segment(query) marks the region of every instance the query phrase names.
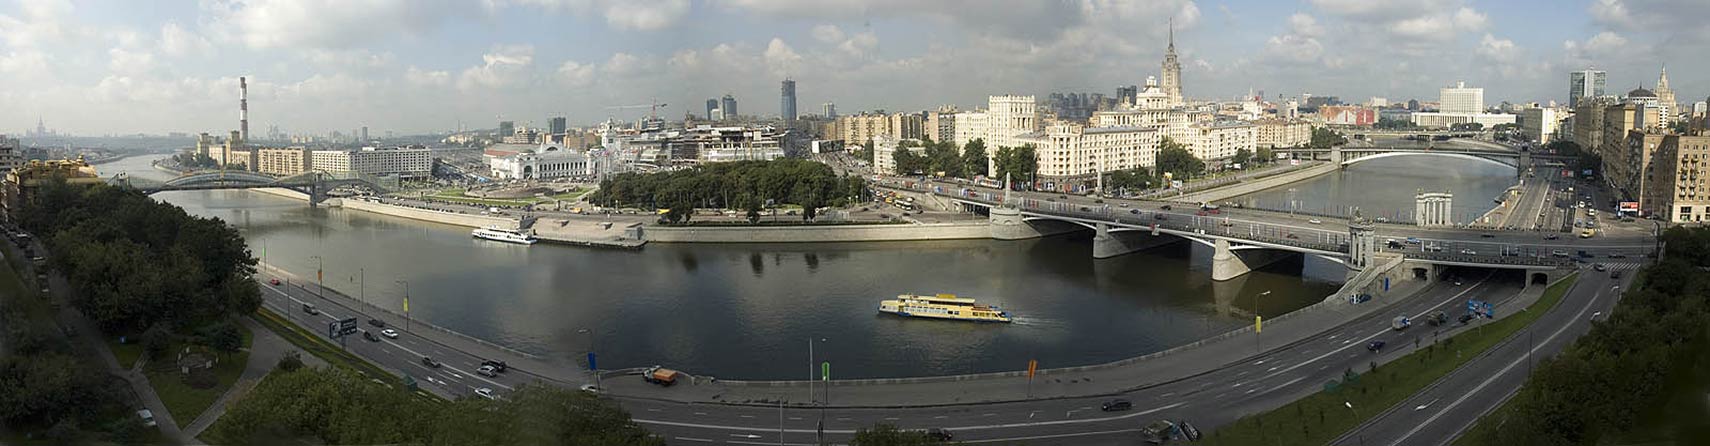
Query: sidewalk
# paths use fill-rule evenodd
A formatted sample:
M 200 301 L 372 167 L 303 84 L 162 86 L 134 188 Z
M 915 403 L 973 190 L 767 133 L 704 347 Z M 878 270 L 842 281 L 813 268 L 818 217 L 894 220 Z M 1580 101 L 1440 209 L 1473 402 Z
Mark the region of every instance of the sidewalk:
M 277 365 L 278 361 L 290 353 L 296 352 L 306 367 L 324 367 L 328 364 L 319 357 L 299 351 L 289 342 L 248 317 L 241 319 L 244 326 L 252 332 L 253 339 L 245 369 L 237 381 L 209 407 L 184 429 L 184 434 L 189 437 L 197 437 L 223 415 L 231 403 L 238 400 L 251 389 Z
M 1254 337 L 1250 326 L 1194 343 L 1136 358 L 1093 366 L 1040 370 L 1030 387 L 1025 372 L 917 378 L 832 381 L 829 394 L 831 407 L 916 407 L 1109 395 L 1183 380 L 1251 359 L 1262 351 L 1268 351 L 1308 340 L 1324 331 L 1388 308 L 1430 289 L 1429 282 L 1399 280 L 1390 292 L 1377 295 L 1371 303 L 1355 305 L 1339 301 L 1304 309 L 1265 323 L 1262 336 Z M 759 382 L 723 381 L 708 377 L 692 377 L 671 387 L 654 386 L 633 377 L 624 377 L 608 372 L 604 385 L 610 394 L 626 397 L 683 402 L 774 406 L 781 402 L 788 405 L 811 405 L 807 381 L 771 381 Z M 812 383 L 815 393 L 823 392 L 823 383 Z

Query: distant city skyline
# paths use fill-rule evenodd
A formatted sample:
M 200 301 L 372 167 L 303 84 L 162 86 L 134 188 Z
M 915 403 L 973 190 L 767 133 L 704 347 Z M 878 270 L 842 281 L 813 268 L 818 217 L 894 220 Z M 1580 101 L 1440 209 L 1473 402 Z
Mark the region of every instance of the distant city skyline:
M 39 116 L 59 132 L 82 135 L 223 132 L 238 129 L 238 77 L 248 77 L 250 125 L 293 133 L 327 133 L 365 126 L 405 134 L 464 128 L 493 128 L 501 119 L 547 128 L 546 116 L 566 116 L 571 126 L 643 116 L 647 109 L 607 109 L 659 100 L 664 118 L 705 114 L 702 102 L 729 94 L 741 103 L 768 104 L 780 100 L 780 81 L 798 82 L 798 103 L 839 103 L 847 114 L 871 109 L 929 110 L 943 104 L 978 107 L 987 95 L 1105 92 L 1158 75 L 1170 23 L 1174 24 L 1186 98 L 1228 99 L 1261 89 L 1273 98 L 1303 94 L 1433 100 L 1438 89 L 1460 80 L 1484 88 L 1487 102 L 1568 102 L 1567 73 L 1593 67 L 1606 72 L 1610 92 L 1652 85 L 1665 63 L 1680 101 L 1689 105 L 1710 93 L 1710 63 L 1695 55 L 1710 49 L 1710 11 L 1684 0 L 1638 1 L 1305 0 L 1301 2 L 1149 0 L 1126 2 L 937 2 L 800 0 L 658 1 L 573 0 L 395 1 L 266 0 L 165 3 L 17 0 L 0 2 L 0 96 L 0 129 L 33 129 Z M 747 115 L 776 116 L 783 107 L 749 106 Z

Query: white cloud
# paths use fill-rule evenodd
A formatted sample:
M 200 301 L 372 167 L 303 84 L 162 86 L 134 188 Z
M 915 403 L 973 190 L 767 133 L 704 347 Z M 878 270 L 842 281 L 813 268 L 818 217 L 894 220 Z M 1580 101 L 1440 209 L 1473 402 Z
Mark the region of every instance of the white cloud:
M 624 52 L 618 52 L 611 56 L 601 69 L 614 76 L 633 76 L 645 74 L 654 69 L 656 64 L 653 59 Z
M 844 40 L 844 33 L 838 26 L 827 24 L 821 24 L 812 28 L 811 35 L 817 40 L 823 43 L 837 43 Z
M 470 14 L 478 10 L 473 3 L 457 0 L 379 0 L 357 1 L 331 0 L 250 0 L 243 2 L 224 0 L 210 0 L 204 8 L 214 14 L 213 26 L 220 29 L 219 34 L 230 36 L 255 49 L 283 48 L 292 49 L 330 48 L 338 49 L 362 46 L 392 35 L 412 35 L 431 30 L 447 19 Z
M 803 57 L 797 53 L 781 39 L 775 37 L 769 43 L 764 53 L 764 57 L 767 67 L 771 70 L 773 77 L 787 77 L 799 70 Z
M 500 89 L 520 86 L 528 82 L 533 70 L 534 48 L 530 45 L 495 45 L 490 51 L 482 56 L 483 64 L 465 69 L 458 78 L 458 87 L 465 90 L 479 88 Z
M 589 85 L 595 80 L 595 67 L 590 64 L 583 64 L 572 60 L 568 60 L 559 66 L 557 72 L 559 77 L 565 85 L 576 87 L 581 87 Z
M 690 7 L 688 0 L 644 0 L 646 1 L 615 2 L 607 6 L 604 15 L 608 23 L 615 28 L 648 31 L 664 29 L 675 24 L 688 14 Z
M 450 84 L 450 73 L 446 71 L 440 70 L 436 71 L 424 70 L 414 66 L 409 66 L 405 73 L 405 79 L 409 84 L 417 86 L 437 86 L 442 87 Z
M 206 54 L 213 48 L 209 40 L 202 36 L 184 29 L 177 24 L 169 22 L 161 27 L 160 36 L 160 48 L 163 54 L 175 57 L 181 57 Z

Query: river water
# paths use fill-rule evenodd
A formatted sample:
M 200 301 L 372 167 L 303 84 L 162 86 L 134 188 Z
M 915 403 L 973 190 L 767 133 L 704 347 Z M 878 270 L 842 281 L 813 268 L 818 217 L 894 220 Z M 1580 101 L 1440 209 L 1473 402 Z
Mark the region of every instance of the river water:
M 1421 190 L 1428 192 L 1449 192 L 1453 194 L 1452 211 L 1454 222 L 1470 223 L 1497 205 L 1494 200 L 1517 182 L 1513 168 L 1483 162 L 1443 157 L 1420 157 L 1380 158 L 1351 165 L 1338 172 L 1240 197 L 1234 200 L 1246 206 L 1277 210 L 1296 210 L 1322 214 L 1351 215 L 1350 208 L 1357 206 L 1366 217 L 1383 217 L 1395 221 L 1414 222 L 1415 194 Z
M 1209 249 L 1187 243 L 1105 260 L 1092 260 L 1089 233 L 1023 241 L 962 241 L 808 244 L 651 244 L 636 252 L 541 244 L 529 247 L 472 240 L 469 229 L 337 209 L 313 209 L 299 201 L 246 191 L 185 191 L 156 195 L 197 215 L 221 218 L 242 229 L 256 257 L 305 277 L 315 277 L 317 255 L 324 259 L 327 286 L 397 310 L 408 281 L 412 317 L 515 348 L 571 362 L 593 348 L 603 369 L 660 364 L 727 379 L 801 379 L 807 375 L 807 340 L 814 337 L 817 360 L 833 362 L 837 378 L 895 377 L 1022 370 L 1030 358 L 1046 368 L 1102 363 L 1157 351 L 1250 323 L 1255 303 L 1261 315 L 1274 316 L 1318 301 L 1335 291 L 1345 272 L 1341 265 L 1312 258 L 1283 262 L 1225 283 L 1209 281 Z M 1014 324 L 981 324 L 907 319 L 876 313 L 877 302 L 900 293 L 955 293 L 998 304 L 1019 317 Z M 158 156 L 144 156 L 97 166 L 105 176 L 120 172 L 161 179 L 171 176 L 148 167 Z

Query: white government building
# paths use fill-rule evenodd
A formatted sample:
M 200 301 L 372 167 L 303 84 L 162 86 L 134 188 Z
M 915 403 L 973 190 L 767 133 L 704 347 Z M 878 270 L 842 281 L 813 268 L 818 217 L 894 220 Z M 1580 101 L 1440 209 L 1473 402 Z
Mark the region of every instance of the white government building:
M 576 149 L 568 149 L 556 144 L 506 144 L 494 144 L 485 150 L 484 157 L 494 178 L 507 180 L 516 179 L 543 179 L 591 176 L 595 174 L 596 162 L 587 152 Z

